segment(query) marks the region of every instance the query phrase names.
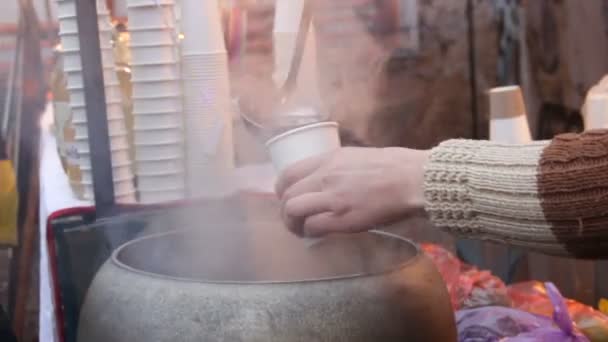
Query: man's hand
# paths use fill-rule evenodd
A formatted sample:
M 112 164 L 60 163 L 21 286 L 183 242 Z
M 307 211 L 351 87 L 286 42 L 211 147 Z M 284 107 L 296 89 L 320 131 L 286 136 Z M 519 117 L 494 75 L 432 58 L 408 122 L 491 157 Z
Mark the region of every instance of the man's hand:
M 335 152 L 303 161 L 284 171 L 277 184 L 276 191 L 282 202 L 282 216 L 289 229 L 296 234 L 311 237 L 315 237 L 334 232 L 358 232 L 374 228 L 377 225 L 389 223 L 401 219 L 413 210 L 422 208 L 424 204 L 424 167 L 428 158 L 428 152 L 397 148 L 343 148 Z

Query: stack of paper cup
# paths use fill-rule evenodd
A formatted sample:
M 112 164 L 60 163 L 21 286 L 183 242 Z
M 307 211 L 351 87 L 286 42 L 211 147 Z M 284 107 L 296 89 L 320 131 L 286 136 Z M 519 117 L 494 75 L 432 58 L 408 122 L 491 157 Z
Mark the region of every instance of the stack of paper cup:
M 584 122 L 585 120 L 585 130 L 600 129 L 608 128 L 608 93 L 595 93 L 589 95 L 587 99 L 585 115 Z
M 87 200 L 94 200 L 91 158 L 88 135 L 86 106 L 78 29 L 76 15 L 76 7 L 75 0 L 58 0 L 58 15 L 60 27 L 60 36 L 63 52 L 64 70 L 67 76 L 67 87 L 70 97 L 70 105 L 73 117 L 72 128 L 74 135 L 71 142 L 73 151 L 71 160 L 76 163 L 72 168 L 77 168 L 79 172 L 73 172 L 79 176 L 70 180 L 73 187 L 81 198 Z M 114 177 L 115 193 L 117 201 L 126 203 L 135 201 L 135 193 L 129 155 L 129 144 L 122 105 L 122 95 L 115 71 L 113 50 L 111 42 L 112 38 L 112 29 L 109 13 L 103 0 L 97 0 L 97 6 L 100 46 L 104 80 L 113 173 Z
M 182 23 L 184 38 L 182 42 L 182 70 L 184 101 L 184 117 L 186 137 L 186 165 L 188 189 L 190 197 L 208 197 L 221 196 L 229 186 L 227 177 L 234 167 L 234 154 L 232 124 L 232 110 L 228 69 L 228 61 L 221 24 L 219 6 L 216 0 L 186 0 L 181 2 L 182 8 Z
M 300 27 L 300 23 L 305 0 L 277 0 L 275 9 L 273 40 L 275 63 L 275 68 L 274 79 L 277 84 L 282 84 L 286 78 L 294 55 L 295 45 Z
M 489 93 L 490 107 L 490 140 L 502 143 L 514 144 L 527 143 L 532 140 L 528 123 L 525 105 L 522 92 L 519 86 L 507 86 L 490 89 Z
M 183 108 L 180 79 L 179 59 L 175 20 L 174 0 L 129 0 L 127 3 L 132 61 L 132 90 L 136 170 L 140 203 L 150 204 L 184 199 L 185 187 L 183 120 L 182 115 Z

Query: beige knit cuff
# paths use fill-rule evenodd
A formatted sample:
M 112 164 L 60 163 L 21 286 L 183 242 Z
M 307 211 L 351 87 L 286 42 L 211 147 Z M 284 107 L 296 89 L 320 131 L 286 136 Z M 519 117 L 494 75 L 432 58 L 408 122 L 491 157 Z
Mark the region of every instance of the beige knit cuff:
M 479 237 L 492 240 L 511 235 L 519 225 L 534 226 L 544 225 L 544 218 L 540 204 L 537 186 L 538 164 L 543 150 L 548 142 L 543 142 L 521 145 L 507 145 L 484 141 L 460 140 L 449 140 L 433 149 L 425 174 L 425 184 L 426 210 L 434 224 L 455 233 L 464 234 L 470 237 Z

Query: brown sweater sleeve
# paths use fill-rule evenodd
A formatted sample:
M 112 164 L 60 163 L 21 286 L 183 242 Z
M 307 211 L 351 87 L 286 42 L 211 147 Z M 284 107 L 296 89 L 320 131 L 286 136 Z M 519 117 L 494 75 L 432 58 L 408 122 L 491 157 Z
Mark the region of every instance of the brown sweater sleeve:
M 505 145 L 486 141 L 450 140 L 433 149 L 425 177 L 426 210 L 434 223 L 450 232 L 475 238 L 520 246 L 550 254 L 590 258 L 608 257 L 608 130 L 586 132 L 580 135 L 570 134 L 559 136 L 552 140 L 523 145 Z

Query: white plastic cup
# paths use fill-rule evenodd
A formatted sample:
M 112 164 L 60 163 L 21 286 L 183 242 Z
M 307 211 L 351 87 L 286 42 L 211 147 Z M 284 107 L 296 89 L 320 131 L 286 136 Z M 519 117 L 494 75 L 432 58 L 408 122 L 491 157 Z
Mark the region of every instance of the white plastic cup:
M 149 46 L 168 45 L 173 45 L 177 43 L 177 39 L 175 31 L 171 29 L 140 29 L 138 30 L 130 30 L 130 46 L 133 47 Z
M 182 116 L 181 112 L 173 112 L 171 113 L 158 113 L 150 114 L 138 113 L 134 113 L 133 118 L 133 130 L 141 130 L 156 129 L 176 127 L 182 127 Z
M 159 191 L 139 191 L 139 202 L 142 204 L 151 204 L 171 202 L 182 200 L 185 198 L 185 191 L 183 187 L 178 189 L 167 189 Z
M 114 192 L 116 198 L 122 198 L 126 196 L 132 195 L 135 191 L 132 179 L 127 181 L 117 182 L 114 183 Z M 84 192 L 83 190 L 84 199 L 89 200 L 93 200 L 94 196 L 93 185 L 89 184 L 81 183 L 83 186 Z
M 595 94 L 590 94 L 587 99 L 585 115 L 585 130 L 600 129 L 608 128 L 608 94 L 604 93 L 597 93 Z
M 155 81 L 145 82 L 142 81 L 132 84 L 132 96 L 137 98 L 141 98 L 163 96 L 181 96 L 181 87 L 179 81 Z
M 266 144 L 269 153 L 273 164 L 278 172 L 280 173 L 293 164 L 308 158 L 320 155 L 334 151 L 341 147 L 337 122 L 322 122 L 299 127 L 288 131 L 270 139 Z
M 64 51 L 62 56 L 63 60 L 64 71 L 68 72 L 71 71 L 83 71 L 81 61 L 80 49 L 75 51 Z M 112 49 L 101 49 L 102 64 L 112 64 L 114 61 L 114 57 Z
M 85 96 L 85 92 L 84 88 L 69 88 L 68 91 L 70 98 L 70 104 L 73 108 L 82 107 L 86 106 Z M 122 95 L 120 87 L 111 85 L 105 87 L 104 91 L 106 99 L 106 103 L 111 104 L 118 103 L 122 103 Z
M 107 116 L 108 120 L 124 120 L 124 115 L 121 103 L 107 103 L 106 106 Z M 80 122 L 86 122 L 87 120 L 86 112 L 86 108 L 83 104 L 78 106 L 71 106 L 72 113 L 73 117 L 73 121 Z
M 526 109 L 522 91 L 519 86 L 506 86 L 494 88 L 489 91 L 490 113 L 490 140 L 501 143 L 514 144 L 527 143 L 532 141 L 531 135 L 527 119 Z
M 71 16 L 69 17 L 65 17 L 59 20 L 59 34 L 78 34 L 77 16 Z M 100 31 L 111 31 L 112 29 L 110 18 L 109 16 L 98 16 L 98 26 Z
M 57 17 L 60 19 L 68 17 L 75 16 L 76 14 L 76 0 L 72 0 L 68 1 L 57 1 Z M 99 15 L 105 16 L 109 15 L 109 11 L 105 5 L 104 1 L 96 1 L 97 13 Z
M 139 175 L 150 175 L 170 173 L 184 173 L 184 162 L 183 158 L 175 158 L 173 159 L 147 160 L 136 160 L 136 173 Z
M 179 56 L 177 48 L 173 45 L 157 45 L 155 46 L 131 46 L 130 50 L 132 58 L 132 62 L 138 65 L 151 64 L 160 64 L 177 63 L 179 60 Z
M 158 143 L 158 144 L 175 143 L 181 143 L 184 139 L 184 135 L 183 131 L 180 126 L 173 128 L 169 128 L 146 130 L 134 130 L 134 140 L 136 145 L 142 145 Z
M 82 73 L 81 69 L 76 71 L 70 71 L 66 72 L 67 76 L 67 81 L 68 89 L 74 89 L 83 88 L 84 86 Z M 116 76 L 116 72 L 114 67 L 105 67 L 103 71 L 104 82 L 105 86 L 119 85 L 119 83 Z
M 163 112 L 178 112 L 182 110 L 182 101 L 181 97 L 160 97 L 154 98 L 133 98 L 133 108 L 139 112 L 152 112 L 156 111 Z
M 274 32 L 299 32 L 300 24 L 305 0 L 277 0 L 275 4 Z
M 61 44 L 64 51 L 72 51 L 80 49 L 79 37 L 78 33 L 63 33 L 59 35 Z M 101 31 L 99 33 L 100 49 L 111 49 L 112 47 L 111 43 L 112 39 L 111 32 Z
M 131 67 L 132 75 L 132 79 L 134 83 L 152 81 L 160 79 L 167 79 L 178 78 L 180 74 L 179 69 L 177 64 L 167 64 L 145 65 L 136 64 L 135 60 Z
M 115 199 L 117 203 L 122 204 L 133 204 L 137 203 L 137 193 L 138 192 L 134 191 L 133 192 L 126 194 L 115 195 Z
M 111 150 L 122 150 L 130 148 L 128 136 L 124 135 L 115 135 L 109 137 Z M 79 153 L 90 154 L 90 147 L 89 143 L 88 136 L 85 135 L 81 136 L 77 136 L 74 142 L 74 145 L 79 152 Z
M 126 165 L 112 168 L 113 176 L 113 181 L 116 182 L 127 181 L 131 181 L 134 177 L 132 171 L 131 165 Z M 81 168 L 82 179 L 82 183 L 93 183 L 92 172 L 92 168 Z
M 181 44 L 183 55 L 221 51 L 226 51 L 219 4 L 217 0 L 206 0 L 204 1 L 183 1 L 181 4 L 181 22 L 183 37 Z
M 173 5 L 175 4 L 174 0 L 127 0 L 127 8 L 146 7 L 155 7 L 159 5 Z
M 124 120 L 121 119 L 117 120 L 108 120 L 108 129 L 110 136 L 114 137 L 117 136 L 122 136 L 127 134 L 125 126 Z M 87 122 L 73 122 L 73 127 L 74 125 L 76 135 L 76 139 L 84 139 L 88 138 L 88 133 Z
M 166 174 L 144 175 L 138 174 L 138 188 L 143 191 L 151 191 L 167 189 L 179 188 L 183 188 L 185 185 L 185 175 L 182 173 L 164 173 Z
M 118 150 L 112 150 L 111 152 L 112 166 L 116 166 L 123 165 L 130 163 L 131 158 L 130 149 L 120 149 Z M 78 165 L 82 168 L 91 168 L 91 159 L 89 153 L 79 153 Z
M 169 144 L 161 144 L 139 145 L 135 145 L 135 158 L 139 160 L 140 159 L 151 159 L 155 158 L 170 159 L 182 156 L 184 152 L 183 147 L 181 143 L 173 143 Z
M 170 5 L 160 5 L 162 6 L 144 7 L 129 7 L 128 12 L 129 28 L 139 30 L 143 29 L 170 28 L 175 28 L 175 19 L 174 6 Z

